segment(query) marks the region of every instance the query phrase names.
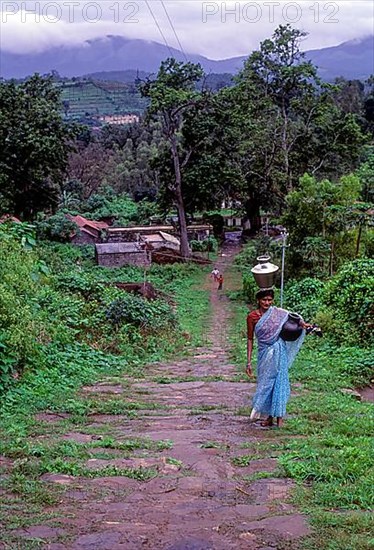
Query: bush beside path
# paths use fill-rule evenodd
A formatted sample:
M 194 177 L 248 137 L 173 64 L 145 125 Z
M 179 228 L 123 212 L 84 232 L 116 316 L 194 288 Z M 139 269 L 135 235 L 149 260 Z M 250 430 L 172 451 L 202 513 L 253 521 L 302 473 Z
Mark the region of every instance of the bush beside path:
M 352 539 L 342 530 L 341 542 L 324 544 L 315 526 L 319 527 L 323 536 L 332 536 L 331 515 L 319 515 L 310 498 L 298 494 L 309 486 L 308 461 L 315 451 L 313 443 L 322 414 L 315 402 L 315 394 L 299 382 L 294 384 L 290 418 L 284 430 L 266 429 L 249 423 L 250 400 L 255 387 L 243 374 L 244 362 L 240 368 L 233 358 L 244 352 L 244 308 L 229 300 L 228 293 L 241 289 L 240 275 L 231 264 L 236 249 L 226 249 L 216 264 L 225 277 L 224 290 L 220 291 L 208 275 L 196 292 L 208 292 L 210 296 L 210 318 L 201 328 L 200 347 L 191 347 L 187 355 L 151 363 L 139 371 L 117 373 L 81 387 L 76 397 L 66 397 L 65 407 L 47 409 L 34 415 L 26 434 L 14 428 L 14 441 L 0 458 L 3 508 L 0 548 L 63 550 L 67 549 L 118 550 L 158 549 L 167 550 L 219 550 L 238 549 L 255 550 L 313 548 L 349 549 Z M 357 539 L 366 550 L 368 517 L 364 511 L 365 503 L 358 502 L 359 513 L 343 510 L 350 532 L 358 531 Z M 342 406 L 348 411 L 357 406 L 365 415 L 365 406 L 341 395 Z M 361 464 L 365 464 L 365 431 L 359 437 L 362 444 Z M 328 456 L 321 454 L 321 465 L 329 476 Z M 341 527 L 342 510 L 335 510 L 336 526 Z M 326 403 L 326 396 L 318 389 L 321 403 Z M 311 361 L 311 350 L 300 361 Z M 330 440 L 331 455 L 336 451 Z M 342 456 L 341 468 L 346 467 Z

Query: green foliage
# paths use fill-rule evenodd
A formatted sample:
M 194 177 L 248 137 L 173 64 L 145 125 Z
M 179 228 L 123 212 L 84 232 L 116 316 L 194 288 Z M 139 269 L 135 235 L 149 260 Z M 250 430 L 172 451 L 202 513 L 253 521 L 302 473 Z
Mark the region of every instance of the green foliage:
M 62 344 L 73 343 L 80 334 L 86 331 L 90 323 L 87 317 L 87 313 L 85 299 L 70 292 L 61 293 L 50 286 L 45 286 L 40 291 L 38 295 L 38 307 L 40 319 L 49 329 L 49 337 L 53 342 Z
M 195 84 L 203 75 L 203 70 L 199 64 L 177 62 L 174 58 L 170 58 L 162 62 L 156 80 L 152 80 L 148 79 L 141 87 L 141 92 L 144 97 L 149 97 L 151 101 L 148 109 L 149 113 L 157 113 L 171 109 L 179 108 L 181 104 L 187 103 L 196 97 Z
M 374 300 L 374 260 L 366 259 L 352 261 L 344 265 L 337 274 L 327 285 L 323 300 L 327 307 L 332 308 L 335 314 L 346 322 L 347 328 L 358 335 L 362 343 L 369 345 L 373 338 L 374 314 L 372 307 Z
M 133 199 L 127 196 L 116 196 L 111 188 L 106 187 L 101 189 L 101 193 L 93 194 L 82 206 L 83 213 L 82 215 L 90 219 L 100 219 L 112 217 L 116 220 L 116 225 L 121 226 L 127 226 L 129 223 L 138 221 L 138 206 Z
M 209 237 L 209 238 L 202 240 L 191 240 L 190 243 L 191 248 L 193 252 L 198 252 L 196 251 L 205 252 L 213 252 L 217 251 L 218 247 L 218 243 L 217 239 L 213 237 Z
M 175 316 L 169 304 L 161 300 L 154 300 L 150 301 L 138 296 L 130 294 L 125 294 L 110 303 L 105 312 L 106 317 L 110 323 L 117 327 L 126 323 L 143 328 L 149 331 L 163 330 L 170 325 L 175 325 L 176 321 Z
M 43 241 L 38 248 L 38 254 L 41 260 L 48 264 L 51 273 L 60 275 L 66 272 L 78 271 L 91 268 L 94 264 L 94 246 L 90 245 L 83 245 L 77 246 L 70 244 L 66 244 L 54 242 Z
M 96 296 L 102 287 L 101 287 L 97 277 L 88 271 L 70 271 L 62 274 L 56 277 L 56 286 L 58 290 L 70 293 L 72 292 L 81 294 L 86 299 Z
M 1 340 L 8 350 L 12 349 L 12 356 L 16 361 L 19 368 L 23 367 L 30 356 L 34 356 L 38 349 L 38 342 L 42 336 L 42 328 L 35 299 L 38 291 L 38 282 L 31 275 L 38 272 L 36 255 L 31 251 L 24 248 L 13 240 L 4 239 L 0 238 L 0 324 Z
M 313 320 L 321 304 L 321 298 L 324 287 L 324 283 L 317 279 L 313 278 L 306 278 L 299 281 L 293 281 L 288 283 L 285 288 L 285 307 L 290 310 L 297 312 L 306 320 Z
M 351 445 L 347 442 L 342 447 L 338 438 L 334 444 L 330 437 L 322 436 L 317 443 L 312 436 L 308 446 L 303 446 L 298 442 L 290 446 L 291 450 L 280 457 L 279 461 L 285 472 L 286 476 L 303 482 L 314 481 L 315 499 L 323 505 L 328 507 L 340 505 L 339 507 L 368 509 L 373 505 L 373 501 L 369 494 L 364 492 L 370 485 L 370 471 L 372 467 L 370 438 L 360 438 L 355 441 L 360 445 Z M 356 484 L 363 481 L 369 473 L 367 482 L 358 489 Z
M 247 303 L 255 305 L 256 303 L 255 295 L 258 290 L 258 287 L 252 274 L 253 273 L 244 273 L 243 276 L 243 294 L 244 298 Z
M 319 236 L 312 236 L 304 238 L 297 250 L 298 256 L 303 258 L 306 267 L 313 271 L 313 272 L 316 277 L 325 275 L 328 271 L 330 252 L 331 254 L 331 245 L 326 238 Z
M 127 79 L 125 83 L 120 84 L 121 75 L 117 73 L 111 77 L 117 82 L 111 82 L 108 73 L 105 72 L 102 79 L 97 81 L 90 79 L 75 77 L 69 81 L 65 79 L 56 82 L 56 87 L 60 91 L 62 103 L 61 109 L 68 120 L 76 120 L 82 123 L 96 126 L 98 122 L 96 118 L 98 114 L 105 115 L 116 115 L 120 112 L 126 112 L 142 114 L 146 106 L 146 102 L 140 95 L 134 82 L 136 78 L 136 72 Z
M 257 257 L 263 255 L 270 255 L 272 261 L 278 265 L 280 265 L 281 255 L 281 241 L 276 241 L 269 236 L 263 235 L 253 239 L 243 247 L 243 250 L 235 257 L 235 264 L 250 269 L 257 263 Z
M 55 209 L 58 186 L 62 181 L 70 147 L 69 138 L 73 137 L 74 132 L 62 121 L 59 109 L 59 93 L 54 86 L 51 78 L 44 78 L 36 75 L 19 84 L 14 81 L 0 82 L 0 102 L 2 106 L 0 114 L 0 204 L 5 209 L 3 213 L 11 213 L 23 219 L 34 219 L 38 211 Z
M 38 237 L 45 240 L 56 241 L 64 243 L 69 241 L 72 235 L 79 231 L 77 224 L 69 219 L 64 212 L 59 212 L 49 217 L 40 216 L 38 221 L 35 224 Z
M 373 482 L 373 473 L 371 435 L 373 427 L 369 404 L 362 403 L 340 392 L 339 389 L 367 384 L 371 377 L 372 350 L 361 350 L 357 347 L 337 347 L 328 342 L 320 342 L 318 346 L 307 344 L 303 349 L 293 368 L 293 378 L 302 382 L 307 391 L 292 401 L 290 409 L 292 416 L 289 421 L 287 430 L 291 436 L 284 448 L 279 461 L 286 475 L 302 482 L 308 482 L 309 488 L 303 499 L 306 507 L 314 509 L 369 509 L 372 505 L 372 495 L 369 489 Z M 303 434 L 303 438 L 292 438 L 296 434 Z M 358 422 L 357 418 L 363 418 L 364 422 Z
M 358 177 L 352 174 L 342 176 L 338 182 L 333 182 L 326 179 L 319 181 L 306 173 L 300 180 L 298 188 L 287 195 L 286 199 L 287 207 L 282 219 L 290 234 L 290 241 L 291 247 L 289 257 L 294 277 L 301 276 L 311 271 L 317 276 L 325 276 L 332 273 L 346 261 L 351 260 L 359 254 L 362 231 L 371 224 L 370 210 L 372 206 L 368 203 L 358 202 L 361 190 L 361 183 Z
M 367 157 L 363 163 L 359 167 L 357 171 L 358 176 L 362 185 L 362 200 L 369 202 L 374 202 L 374 154 L 373 150 L 368 152 Z
M 0 224 L 0 238 L 3 242 L 12 241 L 18 242 L 24 249 L 31 249 L 35 246 L 36 242 L 35 237 L 35 226 L 29 223 L 25 222 L 21 223 L 9 221 L 5 221 L 7 222 Z
M 10 386 L 12 379 L 13 375 L 15 372 L 15 367 L 17 360 L 12 354 L 5 344 L 0 341 L 0 395 Z
M 147 115 L 148 120 L 158 120 L 164 141 L 155 160 L 158 165 L 158 177 L 161 182 L 163 190 L 163 198 L 167 207 L 175 207 L 177 211 L 180 232 L 181 254 L 185 258 L 189 257 L 191 253 L 188 241 L 186 222 L 186 187 L 188 190 L 188 178 L 186 178 L 186 171 L 191 161 L 191 156 L 194 150 L 198 149 L 209 134 L 205 131 L 201 137 L 196 131 L 193 139 L 184 139 L 183 132 L 192 116 L 195 121 L 195 125 L 198 126 L 207 100 L 206 95 L 196 90 L 196 84 L 203 76 L 203 71 L 200 65 L 188 62 L 183 63 L 170 58 L 162 62 L 156 78 L 152 80 L 148 79 L 141 87 L 142 95 L 150 99 Z M 207 157 L 208 164 L 211 158 Z M 193 178 L 195 185 L 197 180 Z
M 365 138 L 354 115 L 345 112 L 335 104 L 331 87 L 322 83 L 318 77 L 316 66 L 305 59 L 305 53 L 299 49 L 306 32 L 281 24 L 274 32 L 272 37 L 261 42 L 259 49 L 250 55 L 236 79 L 237 84 L 232 90 L 231 124 L 237 124 L 236 141 L 239 145 L 240 164 L 245 184 L 241 183 L 239 192 L 242 197 L 253 230 L 259 230 L 260 208 L 271 209 L 277 214 L 283 211 L 285 197 L 290 189 L 297 189 L 299 177 L 308 172 L 324 177 L 328 174 L 333 174 L 334 178 L 346 173 L 356 166 Z M 307 220 L 301 220 L 304 225 Z
M 336 360 L 340 361 L 339 370 L 346 381 L 348 381 L 355 386 L 363 387 L 373 380 L 373 349 L 365 349 L 352 346 L 350 347 L 340 347 Z
M 374 230 L 371 230 L 366 233 L 364 237 L 365 256 L 369 258 L 373 258 L 374 256 Z
M 36 370 L 46 376 L 44 368 L 53 364 L 58 346 L 84 345 L 118 355 L 134 362 L 147 358 L 159 359 L 166 351 L 181 347 L 186 339 L 187 320 L 191 311 L 191 303 L 179 306 L 179 313 L 169 303 L 174 303 L 172 295 L 188 294 L 190 286 L 202 275 L 200 270 L 193 265 L 153 266 L 148 275 L 152 282 L 171 294 L 167 298 L 148 301 L 139 296 L 126 293 L 115 286 L 116 282 L 143 282 L 145 270 L 131 266 L 116 270 L 94 267 L 89 257 L 91 253 L 88 249 L 55 243 L 38 246 L 33 250 L 26 249 L 5 231 L 5 226 L 0 226 L 0 276 L 0 340 L 1 344 L 0 365 L 0 383 L 3 390 L 14 383 L 13 375 L 23 371 Z M 194 307 L 203 309 L 207 306 L 198 299 L 194 303 Z M 191 332 L 191 338 L 200 326 L 196 321 Z M 80 350 L 76 355 L 78 360 L 83 364 L 82 354 Z M 59 358 L 56 371 L 61 373 L 62 366 Z M 180 328 L 179 315 L 183 318 L 184 327 Z M 73 382 L 77 379 L 69 373 Z M 56 356 L 62 357 L 60 350 Z M 93 366 L 97 363 L 92 357 Z M 94 355 L 100 351 L 91 351 Z

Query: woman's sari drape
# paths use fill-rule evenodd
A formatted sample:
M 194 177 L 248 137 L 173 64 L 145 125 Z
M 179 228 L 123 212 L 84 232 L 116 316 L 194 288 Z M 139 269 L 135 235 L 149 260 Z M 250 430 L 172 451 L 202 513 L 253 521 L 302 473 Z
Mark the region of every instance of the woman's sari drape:
M 286 342 L 279 337 L 283 325 L 287 320 L 289 311 L 272 306 L 259 320 L 255 328 L 255 333 L 258 343 L 257 378 L 257 386 L 253 401 L 252 419 L 262 415 L 277 417 L 283 417 L 286 412 L 286 405 L 290 395 L 290 388 L 288 371 L 303 342 L 305 335 L 305 330 L 295 342 Z

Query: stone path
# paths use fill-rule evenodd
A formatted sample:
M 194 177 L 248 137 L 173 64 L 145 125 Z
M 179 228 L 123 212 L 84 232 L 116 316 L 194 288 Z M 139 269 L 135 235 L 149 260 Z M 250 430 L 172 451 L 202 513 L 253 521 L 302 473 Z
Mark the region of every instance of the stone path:
M 287 500 L 292 485 L 290 481 L 276 477 L 276 453 L 272 456 L 270 449 L 282 436 L 281 432 L 249 425 L 247 414 L 254 385 L 243 379 L 229 359 L 227 333 L 230 304 L 210 280 L 206 283 L 211 287 L 212 315 L 214 322 L 208 330 L 208 344 L 185 359 L 149 365 L 147 380 L 129 380 L 105 381 L 83 390 L 87 396 L 103 400 L 117 399 L 135 407 L 135 414 L 109 414 L 91 415 L 89 424 L 61 435 L 66 442 L 94 443 L 95 455 L 86 461 L 85 468 L 96 472 L 105 468 L 102 476 L 90 478 L 50 473 L 42 477 L 50 486 L 63 487 L 58 504 L 46 508 L 52 517 L 42 524 L 18 531 L 17 535 L 26 540 L 38 539 L 47 550 L 157 550 L 261 550 L 298 548 L 300 539 L 310 531 L 305 518 L 297 512 Z M 109 468 L 121 472 L 137 472 L 137 479 L 123 475 L 106 475 Z M 39 419 L 53 425 L 64 420 L 45 413 Z M 105 445 L 108 437 L 123 444 L 119 447 Z M 223 270 L 231 255 L 229 250 L 220 260 Z M 128 441 L 133 442 L 133 448 L 125 448 Z M 226 277 L 225 286 L 231 278 Z

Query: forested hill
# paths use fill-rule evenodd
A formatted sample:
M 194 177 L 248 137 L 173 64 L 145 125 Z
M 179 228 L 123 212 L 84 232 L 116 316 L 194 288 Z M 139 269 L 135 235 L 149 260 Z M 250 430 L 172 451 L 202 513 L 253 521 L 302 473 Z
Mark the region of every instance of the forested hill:
M 169 50 L 165 45 L 154 42 L 142 40 L 132 40 L 117 36 L 107 36 L 87 42 L 69 47 L 62 46 L 49 49 L 43 52 L 28 52 L 21 54 L 15 54 L 2 49 L 0 54 L 1 76 L 5 78 L 22 78 L 37 72 L 41 74 L 48 73 L 54 70 L 66 77 L 80 76 L 86 74 L 105 71 L 115 71 L 116 73 L 128 70 L 150 72 L 157 72 L 161 61 L 172 55 L 177 60 L 184 61 L 184 54 L 176 49 Z M 332 80 L 337 77 L 341 76 L 348 79 L 366 79 L 373 73 L 374 61 L 374 35 L 362 39 L 345 42 L 336 46 L 317 50 L 306 51 L 306 57 L 319 67 L 320 76 L 326 80 Z M 188 59 L 194 63 L 200 63 L 206 73 L 227 73 L 236 74 L 243 66 L 243 61 L 252 53 L 248 51 L 247 55 L 233 58 L 218 60 L 209 59 L 201 55 L 192 54 L 188 53 Z
M 139 80 L 144 80 L 152 75 L 154 73 L 143 71 L 125 70 L 123 71 L 103 71 L 91 73 L 84 76 L 84 78 L 95 81 L 113 82 L 117 82 L 129 84 L 133 84 Z M 225 73 L 209 73 L 204 78 L 204 86 L 214 91 L 217 91 L 223 87 L 232 85 L 233 81 L 233 74 L 229 72 Z M 202 83 L 198 86 L 198 87 L 202 87 Z

